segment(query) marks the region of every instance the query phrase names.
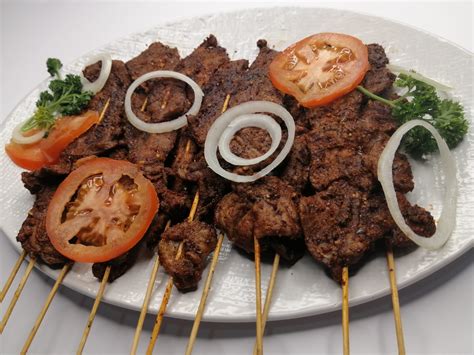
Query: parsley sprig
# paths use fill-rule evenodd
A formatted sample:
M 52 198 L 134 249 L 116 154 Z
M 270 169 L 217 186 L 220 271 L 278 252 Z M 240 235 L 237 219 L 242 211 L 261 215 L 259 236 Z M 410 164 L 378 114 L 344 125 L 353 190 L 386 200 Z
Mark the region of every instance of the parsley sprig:
M 372 99 L 382 102 L 392 107 L 392 115 L 397 121 L 399 125 L 414 119 L 419 119 L 424 120 L 431 124 L 435 127 L 451 149 L 457 146 L 463 139 L 468 129 L 468 122 L 464 116 L 464 111 L 461 104 L 449 99 L 441 99 L 438 95 L 435 87 L 427 83 L 416 79 L 409 75 L 404 74 L 400 74 L 395 82 L 395 87 L 406 90 L 405 94 L 394 100 L 389 100 L 374 94 L 361 86 L 357 87 L 360 91 Z M 415 158 L 423 158 L 424 155 L 437 151 L 437 145 L 435 140 L 429 132 L 422 127 L 416 127 L 406 134 L 402 142 L 404 149 Z
M 58 116 L 71 115 L 79 114 L 88 104 L 93 95 L 90 91 L 83 92 L 82 87 L 81 78 L 77 75 L 67 74 L 64 79 L 60 76 L 60 71 L 62 64 L 60 60 L 56 58 L 49 58 L 46 63 L 48 72 L 54 79 L 49 84 L 49 89 L 40 93 L 40 97 L 36 103 L 37 108 L 32 117 L 26 121 L 22 128 L 23 133 L 34 128 L 43 129 L 49 131 L 54 125 Z

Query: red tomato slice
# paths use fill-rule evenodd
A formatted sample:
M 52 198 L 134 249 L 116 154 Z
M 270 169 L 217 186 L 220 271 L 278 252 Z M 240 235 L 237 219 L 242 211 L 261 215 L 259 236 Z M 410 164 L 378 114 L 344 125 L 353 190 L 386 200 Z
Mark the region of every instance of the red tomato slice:
M 49 205 L 46 218 L 46 229 L 53 246 L 66 257 L 77 262 L 88 262 L 92 263 L 108 261 L 121 255 L 135 246 L 144 235 L 158 209 L 159 203 L 156 192 L 151 182 L 144 177 L 137 166 L 126 161 L 115 160 L 107 158 L 93 158 L 86 161 L 70 174 L 58 187 Z
M 34 170 L 38 169 L 47 164 L 46 158 L 40 148 L 38 143 L 29 145 L 18 144 L 13 142 L 11 142 L 5 146 L 5 150 L 7 154 L 14 163 L 18 166 L 25 169 L 30 170 Z
M 5 146 L 5 151 L 13 162 L 22 168 L 29 170 L 36 170 L 46 165 L 56 163 L 58 160 L 61 152 L 78 137 L 84 133 L 94 125 L 99 122 L 99 114 L 95 111 L 87 111 L 86 113 L 76 116 L 65 116 L 57 120 L 54 127 L 49 133 L 48 137 L 34 144 L 28 145 L 23 145 L 12 142 Z
M 80 116 L 65 116 L 57 120 L 53 128 L 46 139 L 42 140 L 40 144 L 41 148 L 49 163 L 55 163 L 59 158 L 61 152 L 73 141 L 88 130 L 95 124 L 99 122 L 99 114 L 95 111 L 88 111 Z
M 295 97 L 301 105 L 309 108 L 327 104 L 355 89 L 363 79 L 369 67 L 367 48 L 362 41 L 349 35 L 334 33 L 319 33 L 306 38 L 292 45 L 275 57 L 269 68 L 269 76 L 274 86 L 283 92 Z

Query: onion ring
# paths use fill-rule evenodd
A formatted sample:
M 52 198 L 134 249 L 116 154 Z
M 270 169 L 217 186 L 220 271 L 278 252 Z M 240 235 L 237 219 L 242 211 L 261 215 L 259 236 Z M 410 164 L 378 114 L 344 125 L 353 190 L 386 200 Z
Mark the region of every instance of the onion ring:
M 25 145 L 29 144 L 33 144 L 41 140 L 44 136 L 46 132 L 47 131 L 43 129 L 34 134 L 30 136 L 24 136 L 22 130 L 21 130 L 25 122 L 23 122 L 19 124 L 13 129 L 12 136 L 12 141 L 18 144 L 22 144 Z
M 456 165 L 453 157 L 446 143 L 434 127 L 425 121 L 419 120 L 412 120 L 399 127 L 395 133 L 391 136 L 380 157 L 378 163 L 378 178 L 382 186 L 386 199 L 389 210 L 394 221 L 404 234 L 415 243 L 420 246 L 427 249 L 432 250 L 438 249 L 444 245 L 452 233 L 455 226 L 457 192 Z M 420 236 L 417 234 L 407 225 L 399 207 L 393 181 L 392 167 L 395 154 L 403 136 L 410 130 L 417 126 L 421 126 L 427 129 L 432 134 L 436 141 L 440 152 L 441 162 L 442 167 L 445 173 L 445 190 L 441 215 L 438 221 L 436 231 L 434 235 L 428 238 Z
M 94 82 L 90 82 L 87 78 L 86 79 L 81 71 L 80 75 L 83 87 L 83 91 L 90 91 L 94 94 L 102 90 L 109 77 L 111 71 L 112 65 L 112 61 L 111 56 L 107 53 L 103 53 L 105 54 L 100 54 L 93 57 L 85 64 L 85 68 L 86 67 L 99 61 L 101 62 L 101 70 L 98 78 Z
M 204 94 L 203 92 L 197 83 L 187 76 L 177 72 L 171 71 L 153 71 L 145 74 L 136 79 L 128 88 L 125 99 L 125 111 L 128 119 L 131 124 L 138 129 L 150 133 L 162 133 L 174 131 L 187 125 L 187 115 L 195 115 L 199 112 Z M 141 120 L 134 114 L 131 105 L 131 98 L 133 93 L 139 85 L 146 81 L 155 78 L 173 78 L 185 82 L 193 89 L 194 95 L 194 102 L 190 109 L 183 115 L 171 121 L 156 123 L 148 123 Z
M 204 150 L 205 158 L 210 168 L 216 173 L 229 180 L 242 183 L 255 181 L 268 174 L 283 161 L 290 151 L 294 141 L 295 131 L 295 124 L 292 116 L 285 108 L 275 103 L 266 101 L 250 101 L 231 108 L 221 115 L 213 124 L 209 130 L 206 139 Z M 246 127 L 259 127 L 267 130 L 272 138 L 272 146 L 266 153 L 257 158 L 251 159 L 245 159 L 237 156 L 230 151 L 229 144 L 234 134 L 239 130 Z M 217 157 L 217 148 L 225 160 L 235 165 L 251 165 L 260 162 L 272 155 L 278 147 L 281 140 L 281 126 L 277 129 L 275 125 L 279 125 L 273 118 L 267 115 L 261 114 L 262 112 L 274 114 L 282 119 L 286 126 L 288 131 L 288 137 L 284 146 L 273 162 L 261 170 L 252 175 L 241 175 L 224 170 L 221 166 Z

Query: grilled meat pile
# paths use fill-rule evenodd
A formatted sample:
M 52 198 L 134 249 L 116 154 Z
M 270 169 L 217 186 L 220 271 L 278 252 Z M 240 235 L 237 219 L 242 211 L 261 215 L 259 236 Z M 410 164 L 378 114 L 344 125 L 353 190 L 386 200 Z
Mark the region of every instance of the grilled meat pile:
M 375 246 L 378 240 L 389 240 L 394 246 L 403 247 L 411 245 L 392 220 L 376 175 L 378 157 L 396 126 L 386 105 L 368 100 L 356 90 L 327 106 L 310 109 L 301 108 L 294 99 L 279 92 L 268 79 L 268 66 L 278 52 L 268 48 L 265 40 L 258 41 L 259 54 L 250 67 L 247 60 L 230 60 L 225 49 L 219 46 L 215 37 L 211 35 L 186 58 L 181 59 L 177 50 L 158 42 L 152 44 L 143 52 L 126 63 L 114 59 L 110 76 L 105 86 L 91 101 L 88 109 L 100 111 L 108 104 L 103 120 L 67 147 L 57 164 L 21 175 L 25 185 L 37 198 L 17 237 L 26 251 L 52 267 L 58 267 L 68 261 L 55 250 L 49 241 L 44 226 L 47 206 L 57 186 L 74 167 L 78 160 L 93 155 L 128 160 L 140 166 L 144 174 L 153 184 L 160 198 L 160 208 L 143 240 L 127 253 L 106 263 L 93 264 L 95 277 L 102 278 L 107 265 L 112 265 L 110 282 L 122 275 L 132 266 L 143 244 L 158 251 L 161 262 L 181 291 L 194 290 L 200 280 L 208 255 L 215 249 L 216 235 L 214 225 L 224 231 L 236 247 L 252 255 L 254 238 L 259 239 L 263 253 L 277 253 L 290 263 L 297 262 L 306 248 L 316 260 L 326 266 L 335 280 L 339 280 L 342 266 L 358 264 Z M 269 176 L 248 184 L 231 184 L 210 170 L 204 158 L 203 148 L 208 130 L 225 108 L 255 100 L 267 100 L 285 106 L 293 115 L 296 125 L 295 143 L 286 161 Z M 138 130 L 129 123 L 124 112 L 125 94 L 130 83 L 143 74 L 154 70 L 174 70 L 189 76 L 200 85 L 205 94 L 200 112 L 189 119 L 189 125 L 178 131 L 158 134 L 151 134 Z M 142 84 L 132 96 L 132 106 L 136 114 L 145 122 L 161 122 L 176 118 L 186 112 L 194 100 L 193 93 L 183 83 L 170 79 L 154 79 Z M 410 165 L 404 155 L 399 154 L 395 157 L 393 174 L 399 202 L 407 223 L 419 234 L 429 236 L 435 232 L 434 220 L 427 211 L 408 202 L 404 195 L 414 187 Z M 389 96 L 394 77 L 386 67 L 388 61 L 381 45 L 368 45 L 371 68 L 366 75 L 363 85 L 374 93 Z M 231 150 L 237 155 L 247 158 L 254 158 L 266 152 L 272 143 L 268 133 L 258 128 L 245 128 L 237 133 L 231 143 Z M 194 222 L 185 221 L 196 191 L 200 198 Z M 223 163 L 226 168 L 241 173 L 250 173 L 269 162 L 265 161 L 249 168 L 236 167 Z M 86 68 L 83 73 L 91 81 L 97 78 L 101 66 L 97 63 Z M 183 244 L 182 258 L 175 260 L 175 255 L 181 240 Z M 172 221 L 173 226 L 164 231 L 167 221 Z

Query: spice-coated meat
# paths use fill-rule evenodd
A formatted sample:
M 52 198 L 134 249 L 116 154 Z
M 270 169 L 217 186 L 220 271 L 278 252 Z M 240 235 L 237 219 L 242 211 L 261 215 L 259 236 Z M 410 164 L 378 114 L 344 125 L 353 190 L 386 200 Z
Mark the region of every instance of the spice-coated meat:
M 194 139 L 200 146 L 204 145 L 208 131 L 213 123 L 221 114 L 227 95 L 231 97 L 235 95 L 237 82 L 241 79 L 242 74 L 248 69 L 248 60 L 238 60 L 236 61 L 231 61 L 222 65 L 215 73 L 203 88 L 204 96 L 201 108 L 197 115 L 188 117 L 189 127 Z
M 50 241 L 46 231 L 46 215 L 49 203 L 51 200 L 56 188 L 53 186 L 44 186 L 36 192 L 36 199 L 31 210 L 29 212 L 27 217 L 23 223 L 17 237 L 17 241 L 21 243 L 23 248 L 31 257 L 35 257 L 49 266 L 53 268 L 61 268 L 68 260 L 56 251 Z
M 401 233 L 393 221 L 387 207 L 383 194 L 379 191 L 367 192 L 353 186 L 348 182 L 341 180 L 333 183 L 325 191 L 319 192 L 312 196 L 301 198 L 299 206 L 301 221 L 304 232 L 307 249 L 315 259 L 326 266 L 335 280 L 340 281 L 342 267 L 356 264 L 370 251 L 374 248 L 374 243 L 378 240 L 385 237 L 397 246 L 407 246 L 406 237 L 401 239 Z M 434 233 L 435 227 L 433 219 L 429 213 L 420 207 L 411 205 L 402 194 L 398 194 L 398 199 L 407 223 L 419 234 L 428 237 Z
M 212 226 L 200 221 L 186 221 L 171 227 L 164 232 L 160 241 L 158 250 L 160 261 L 167 273 L 173 277 L 173 282 L 178 289 L 183 292 L 195 290 L 200 279 L 206 264 L 206 260 L 209 255 L 215 248 L 217 241 L 217 235 L 215 230 Z M 180 257 L 176 258 L 180 242 L 184 243 Z
M 293 188 L 275 176 L 268 176 L 254 183 L 248 184 L 234 184 L 234 191 L 226 195 L 218 204 L 215 214 L 215 221 L 218 227 L 226 232 L 227 237 L 238 247 L 251 254 L 254 249 L 254 237 L 260 240 L 262 251 L 271 250 L 281 251 L 273 245 L 290 243 L 291 247 L 290 255 L 285 254 L 281 257 L 288 258 L 292 261 L 301 256 L 299 242 L 302 242 L 302 231 L 298 211 L 298 195 Z

